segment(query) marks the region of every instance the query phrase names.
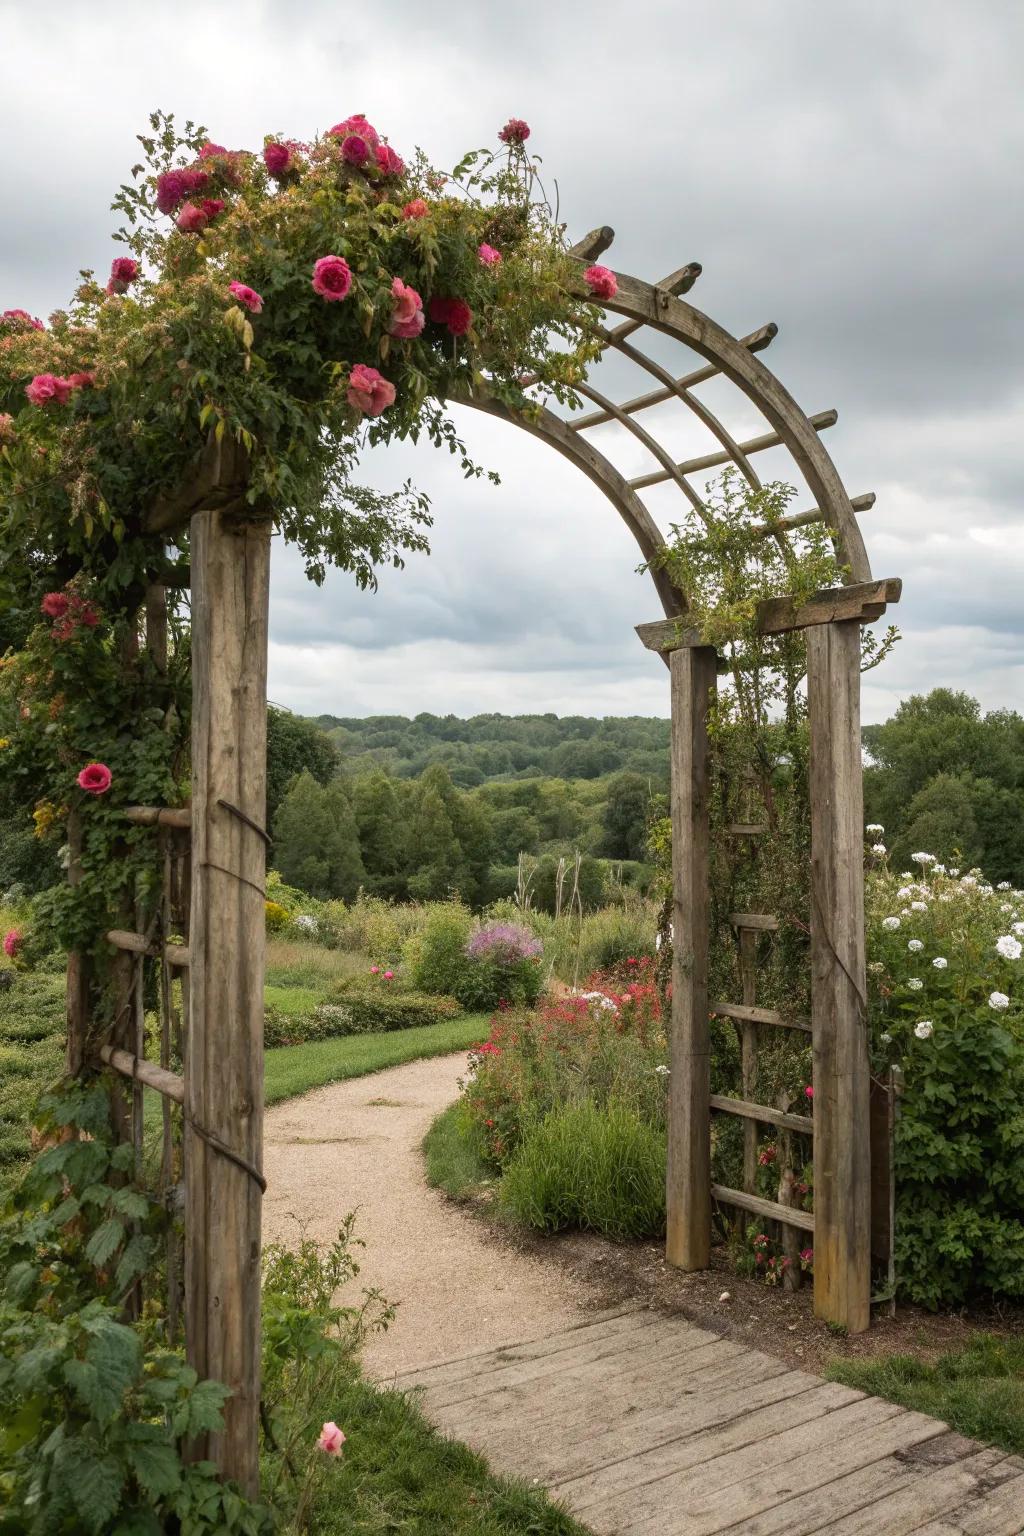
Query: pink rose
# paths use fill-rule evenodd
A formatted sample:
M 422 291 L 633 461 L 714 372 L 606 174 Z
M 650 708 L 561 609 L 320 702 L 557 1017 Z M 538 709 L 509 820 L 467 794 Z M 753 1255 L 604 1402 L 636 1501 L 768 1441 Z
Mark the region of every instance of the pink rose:
M 814 1095 L 814 1091 L 813 1086 L 807 1085 L 804 1090 L 805 1096 L 809 1099 L 813 1099 Z
M 498 265 L 502 259 L 502 255 L 498 250 L 486 243 L 481 243 L 478 248 L 478 258 L 482 264 L 488 267 L 492 267 Z
M 328 301 L 343 300 L 351 290 L 352 284 L 351 270 L 346 260 L 335 255 L 326 255 L 315 262 L 312 284 L 314 291 Z
M 529 138 L 531 130 L 525 120 L 517 118 L 510 118 L 504 127 L 500 130 L 498 135 L 499 139 L 509 145 L 517 144 L 521 145 Z
M 83 768 L 77 777 L 77 784 L 86 792 L 97 796 L 105 793 L 110 787 L 112 780 L 112 774 L 109 768 L 101 763 L 92 763 Z
M 52 374 L 47 373 L 35 376 L 25 388 L 25 395 L 33 405 L 44 406 L 52 402 L 64 405 L 72 392 L 73 387 L 69 380 Z
M 389 333 L 394 336 L 404 338 L 412 338 L 421 334 L 425 324 L 425 318 L 422 307 L 422 300 L 418 292 L 405 284 L 402 279 L 395 277 L 392 283 L 392 292 L 395 302 L 393 314 L 388 326 Z
M 0 412 L 0 443 L 13 440 L 15 435 L 14 418 L 10 413 Z
M 276 178 L 280 179 L 286 176 L 295 169 L 295 161 L 292 148 L 288 143 L 273 141 L 265 145 L 263 151 L 263 158 L 268 171 Z
M 253 313 L 259 314 L 263 307 L 263 299 L 254 289 L 238 281 L 232 281 L 229 285 L 229 291 L 239 303 Z
M 379 168 L 385 176 L 400 176 L 405 168 L 404 161 L 391 147 L 385 144 L 381 144 L 376 147 L 376 159 Z
M 9 958 L 13 959 L 16 955 L 23 942 L 22 934 L 18 930 L 12 929 L 5 934 L 3 941 L 3 947 L 5 952 Z
M 329 129 L 329 135 L 343 140 L 350 135 L 356 135 L 370 145 L 375 148 L 380 140 L 377 132 L 368 122 L 363 114 L 355 114 Z
M 349 403 L 364 414 L 376 417 L 393 404 L 396 394 L 394 385 L 387 381 L 375 368 L 357 363 L 351 370 L 347 396 Z
M 373 965 L 370 969 L 370 973 L 375 975 L 380 973 L 380 965 Z
M 429 317 L 433 322 L 445 325 L 452 334 L 457 336 L 465 334 L 472 325 L 473 315 L 470 306 L 462 298 L 447 298 L 436 296 L 429 301 Z
M 201 190 L 208 183 L 209 177 L 207 172 L 197 170 L 177 169 L 163 173 L 157 180 L 157 206 L 159 211 L 165 214 L 170 214 L 193 193 Z
M 390 970 L 384 972 L 384 979 L 389 980 L 394 979 L 394 972 Z
M 44 323 L 37 318 L 30 316 L 24 309 L 16 308 L 3 311 L 0 320 L 15 328 L 26 327 L 37 330 L 45 330 Z
M 317 1443 L 319 1448 L 327 1454 L 336 1457 L 342 1455 L 342 1447 L 346 1440 L 346 1436 L 332 1420 L 324 1423 Z
M 53 619 L 61 618 L 68 612 L 70 598 L 63 592 L 52 592 L 45 595 L 40 605 L 40 611 L 46 616 Z
M 609 269 L 601 265 L 591 265 L 584 273 L 584 279 L 593 295 L 598 298 L 609 299 L 615 296 L 618 290 L 616 275 Z
M 179 212 L 175 222 L 179 231 L 186 233 L 201 232 L 209 222 L 209 218 L 202 208 L 190 202 L 186 202 Z
M 68 377 L 66 382 L 70 385 L 72 389 L 77 389 L 95 386 L 95 373 L 92 371 L 83 371 L 74 373 Z
M 120 294 L 126 292 L 130 284 L 138 278 L 140 269 L 139 263 L 132 258 L 120 257 L 113 260 L 106 290 L 108 294 Z
M 428 205 L 423 199 L 418 198 L 412 200 L 405 205 L 403 209 L 403 216 L 405 219 L 420 218 L 426 216 L 430 211 Z
M 349 164 L 357 167 L 362 165 L 368 160 L 370 153 L 370 147 L 364 139 L 354 133 L 344 139 L 341 149 L 342 158 Z

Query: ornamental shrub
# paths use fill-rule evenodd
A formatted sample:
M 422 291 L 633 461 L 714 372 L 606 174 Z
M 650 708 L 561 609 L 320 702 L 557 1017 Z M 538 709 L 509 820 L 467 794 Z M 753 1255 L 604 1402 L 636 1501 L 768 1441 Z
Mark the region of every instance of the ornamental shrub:
M 407 960 L 413 985 L 422 992 L 452 995 L 457 995 L 471 963 L 465 951 L 472 928 L 472 917 L 468 908 L 458 901 L 429 904 L 421 931 L 408 941 L 403 952 Z
M 497 921 L 480 926 L 467 940 L 464 952 L 469 963 L 457 980 L 454 991 L 460 1003 L 471 1011 L 491 1011 L 500 1006 L 531 1006 L 537 1001 L 543 986 L 542 958 L 543 944 L 531 931 L 520 924 Z
M 882 845 L 875 843 L 867 883 L 872 1054 L 876 1068 L 898 1067 L 904 1079 L 896 1135 L 896 1254 L 899 1285 L 909 1298 L 929 1307 L 958 1306 L 975 1299 L 1024 1298 L 1024 989 L 1021 985 L 1024 894 L 1005 885 L 994 889 L 978 871 L 948 870 L 924 852 L 917 855 L 914 873 L 891 873 Z
M 461 1011 L 460 1005 L 454 997 L 438 994 L 427 994 L 379 985 L 350 983 L 340 985 L 329 1002 L 321 1005 L 314 1015 L 314 1024 L 324 1029 L 325 1036 L 380 1032 L 429 1025 L 458 1016 Z

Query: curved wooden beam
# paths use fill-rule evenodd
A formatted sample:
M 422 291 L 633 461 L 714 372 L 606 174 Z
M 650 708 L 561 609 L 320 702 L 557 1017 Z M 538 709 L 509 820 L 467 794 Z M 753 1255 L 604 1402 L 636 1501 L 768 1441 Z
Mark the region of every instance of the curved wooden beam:
M 596 389 L 586 384 L 576 384 L 576 390 L 606 411 L 642 443 L 664 468 L 664 478 L 672 479 L 690 502 L 694 510 L 706 521 L 705 508 L 698 492 L 690 485 L 662 445 L 637 422 Z

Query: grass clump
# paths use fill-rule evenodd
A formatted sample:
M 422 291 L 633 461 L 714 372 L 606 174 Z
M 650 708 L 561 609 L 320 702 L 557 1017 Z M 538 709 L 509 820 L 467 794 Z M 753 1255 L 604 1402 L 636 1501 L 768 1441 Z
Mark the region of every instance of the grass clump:
M 912 1356 L 897 1354 L 887 1357 L 862 1360 L 840 1359 L 831 1362 L 827 1372 L 829 1378 L 945 1421 L 959 1433 L 1017 1454 L 1024 1453 L 1024 1339 L 978 1334 L 964 1348 L 941 1355 L 934 1363 L 926 1363 Z
M 617 1240 L 664 1234 L 666 1135 L 664 1129 L 647 1122 L 623 1104 L 610 1102 L 600 1107 L 589 1101 L 555 1108 L 524 1137 L 522 1144 L 505 1169 L 499 1195 L 501 1208 L 531 1226 L 549 1233 L 572 1227 L 595 1230 Z
M 481 1144 L 465 1102 L 460 1099 L 435 1119 L 423 1142 L 427 1183 L 456 1199 L 468 1198 L 484 1185 L 493 1182 L 494 1168 L 485 1158 L 485 1150 Z

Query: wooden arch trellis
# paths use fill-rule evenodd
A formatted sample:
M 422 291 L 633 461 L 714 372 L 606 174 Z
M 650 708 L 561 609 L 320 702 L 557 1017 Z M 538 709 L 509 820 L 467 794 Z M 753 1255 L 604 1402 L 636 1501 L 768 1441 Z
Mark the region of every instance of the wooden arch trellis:
M 871 1197 L 862 861 L 863 829 L 859 716 L 860 627 L 900 596 L 898 580 L 873 581 L 855 514 L 873 504 L 873 495 L 851 501 L 817 434 L 836 419 L 832 411 L 808 418 L 757 356 L 776 335 L 770 324 L 739 340 L 682 300 L 701 272 L 691 263 L 655 285 L 617 273 L 618 293 L 602 305 L 622 320 L 602 330 L 602 343 L 650 375 L 654 388 L 619 405 L 587 384 L 581 391 L 596 409 L 571 423 L 548 410 L 517 416 L 482 390 L 460 401 L 523 427 L 565 456 L 609 497 L 650 562 L 665 542 L 639 492 L 669 482 L 699 511 L 692 475 L 731 462 L 755 488 L 759 483 L 751 458 L 763 449 L 784 446 L 816 500 L 814 507 L 783 519 L 783 530 L 822 521 L 832 533 L 848 584 L 801 603 L 783 597 L 763 603 L 757 620 L 764 634 L 806 628 L 811 736 L 811 1021 L 788 1019 L 756 1004 L 755 975 L 746 965 L 742 1001 L 709 999 L 709 779 L 707 716 L 715 694 L 718 656 L 686 622 L 687 600 L 656 564 L 651 572 L 666 618 L 637 628 L 643 644 L 664 654 L 671 674 L 674 950 L 670 1058 L 667 1258 L 688 1271 L 708 1266 L 714 1199 L 815 1234 L 815 1311 L 855 1332 L 869 1323 Z M 107 935 L 122 958 L 111 1017 L 100 1026 L 99 1060 L 132 1082 L 131 1109 L 122 1115 L 123 1133 L 141 1149 L 144 1085 L 165 1100 L 163 1182 L 181 1194 L 185 1233 L 183 1278 L 170 1261 L 172 1296 L 182 1296 L 187 1356 L 194 1369 L 231 1387 L 224 1432 L 196 1448 L 252 1492 L 258 1483 L 262 1159 L 266 712 L 270 523 L 245 503 L 246 456 L 227 439 L 210 442 L 187 483 L 152 506 L 146 531 L 169 533 L 190 526 L 193 698 L 191 806 L 131 808 L 127 818 L 163 841 L 166 873 L 163 900 L 153 917 Z M 713 1012 L 739 1021 L 747 1060 L 760 1028 L 796 1026 L 813 1034 L 814 1119 L 710 1093 L 709 1018 Z M 711 1183 L 711 1112 L 739 1114 L 749 1128 L 748 1153 L 758 1123 L 814 1134 L 814 1216 L 738 1190 Z M 676 398 L 718 442 L 714 452 L 678 463 L 638 419 L 649 407 Z M 769 431 L 739 442 L 694 390 L 717 376 L 731 381 L 765 418 Z M 81 1071 L 96 1041 L 84 959 L 71 955 L 68 980 L 68 1069 Z M 585 437 L 589 429 L 614 422 L 641 443 L 659 467 L 630 480 Z M 628 339 L 647 326 L 696 352 L 702 364 L 678 376 Z M 158 970 L 162 1003 L 160 1062 L 145 1057 L 143 983 L 147 964 Z M 157 580 L 147 598 L 147 643 L 157 665 L 166 665 L 166 593 Z M 749 935 L 772 926 L 773 914 L 734 914 L 742 959 Z M 582 262 L 592 261 L 610 245 L 613 231 L 600 228 L 573 249 Z M 181 1105 L 183 1134 L 178 1146 L 169 1105 Z M 184 1074 L 171 1071 L 173 1049 L 180 1044 Z M 173 1002 L 178 977 L 184 977 L 180 1015 Z M 74 827 L 70 879 L 77 877 Z M 756 825 L 734 832 L 756 839 Z

